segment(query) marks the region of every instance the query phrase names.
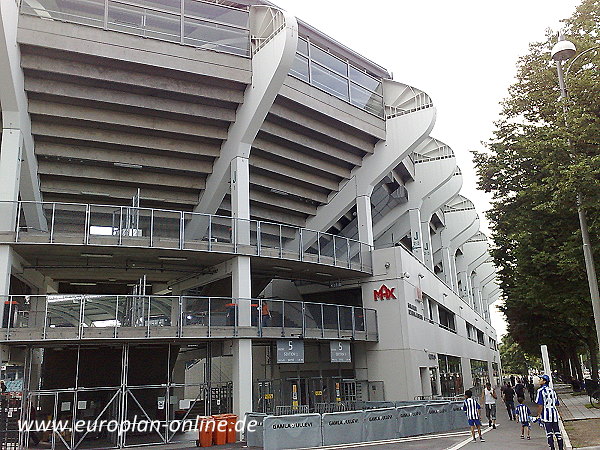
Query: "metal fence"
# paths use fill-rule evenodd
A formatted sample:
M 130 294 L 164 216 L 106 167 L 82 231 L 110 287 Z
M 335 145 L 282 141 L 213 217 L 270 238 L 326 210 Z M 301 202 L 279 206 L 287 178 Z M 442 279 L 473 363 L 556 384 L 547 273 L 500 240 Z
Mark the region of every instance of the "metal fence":
M 281 300 L 183 296 L 119 295 L 57 295 L 5 296 L 0 298 L 3 302 L 1 339 L 8 341 L 96 339 L 131 339 L 186 338 L 254 336 L 270 338 L 288 337 L 322 339 L 349 339 L 374 341 L 378 340 L 377 315 L 376 310 L 360 307 Z M 250 326 L 241 326 L 239 317 L 249 312 Z
M 192 46 L 196 48 L 222 52 L 249 57 L 250 53 L 248 22 L 248 10 L 200 0 L 155 0 L 150 2 L 146 0 L 89 0 L 67 1 L 45 0 L 23 0 L 20 11 L 24 14 L 99 28 Z
M 372 271 L 372 246 L 352 239 L 323 232 L 272 222 L 242 219 L 232 217 L 171 210 L 109 205 L 49 202 L 20 202 L 15 202 L 17 213 L 14 241 L 20 243 L 138 247 L 230 253 L 316 263 L 369 273 Z M 40 207 L 44 216 L 44 228 L 30 226 L 25 217 L 24 208 Z

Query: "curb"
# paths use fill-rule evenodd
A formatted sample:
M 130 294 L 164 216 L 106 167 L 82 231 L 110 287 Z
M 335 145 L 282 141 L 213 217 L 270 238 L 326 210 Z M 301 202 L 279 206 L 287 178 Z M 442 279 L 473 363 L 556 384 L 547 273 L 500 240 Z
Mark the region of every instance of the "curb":
M 566 450 L 572 450 L 573 448 L 569 437 L 564 426 L 563 420 L 561 418 L 559 421 L 559 428 L 561 432 L 563 438 L 564 444 Z

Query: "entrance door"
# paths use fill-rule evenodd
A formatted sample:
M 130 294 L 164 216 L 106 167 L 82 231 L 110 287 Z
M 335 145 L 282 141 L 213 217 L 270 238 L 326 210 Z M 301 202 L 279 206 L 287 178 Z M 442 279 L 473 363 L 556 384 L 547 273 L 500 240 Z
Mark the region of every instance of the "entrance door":
M 429 371 L 427 367 L 420 367 L 419 370 L 421 386 L 422 398 L 428 398 L 432 395 L 430 375 Z
M 429 371 L 431 386 L 431 392 L 433 396 L 435 396 L 439 395 L 438 386 L 438 379 L 437 370 L 439 370 L 435 367 L 431 367 L 430 366 Z

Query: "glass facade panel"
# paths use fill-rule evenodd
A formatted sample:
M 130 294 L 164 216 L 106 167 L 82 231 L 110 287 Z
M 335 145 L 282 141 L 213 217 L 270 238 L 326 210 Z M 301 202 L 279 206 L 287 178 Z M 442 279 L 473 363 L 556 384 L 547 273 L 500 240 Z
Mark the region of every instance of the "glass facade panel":
M 168 41 L 179 42 L 180 38 L 180 16 L 153 11 L 147 11 L 146 20 L 146 36 Z
M 341 76 L 316 64 L 311 64 L 311 80 L 312 84 L 331 94 L 336 96 L 346 101 L 349 101 L 348 87 L 348 80 Z
M 438 356 L 440 376 L 441 394 L 444 397 L 452 397 L 461 395 L 464 390 L 462 375 L 461 358 L 459 357 L 440 354 Z
M 350 93 L 351 103 L 374 114 L 382 116 L 384 110 L 382 97 L 353 83 L 350 83 Z
M 471 368 L 471 372 L 473 383 L 473 388 L 476 394 L 479 394 L 484 385 L 489 381 L 489 375 L 488 362 L 484 361 L 472 359 L 470 361 Z
M 323 50 L 311 44 L 310 49 L 310 55 L 312 60 L 317 62 L 330 69 L 342 75 L 347 76 L 348 74 L 348 64 Z
M 199 0 L 185 0 L 184 7 L 185 15 L 185 37 L 182 42 L 181 30 L 182 14 L 180 0 L 81 0 L 77 1 L 38 0 L 22 2 L 21 9 L 22 14 L 48 16 L 54 19 L 91 26 L 106 28 L 116 31 L 203 48 L 231 53 L 243 56 L 249 56 L 248 10 L 238 9 Z M 105 10 L 107 14 L 107 23 L 105 24 Z
M 138 34 L 143 34 L 144 16 L 144 9 L 127 5 L 116 4 L 110 3 L 108 9 L 108 25 L 109 29 L 124 32 Z
M 309 82 L 309 64 L 308 59 L 298 54 L 296 54 L 290 73 L 294 76 L 306 82 Z
M 223 51 L 244 56 L 248 54 L 248 49 L 249 43 L 247 30 L 240 29 L 205 21 L 185 17 L 184 30 L 184 43 L 200 48 Z
M 128 2 L 144 7 L 154 8 L 176 13 L 179 14 L 181 6 L 179 0 L 127 0 Z
M 361 71 L 351 66 L 349 68 L 349 74 L 350 80 L 361 86 L 379 94 L 382 95 L 382 85 L 381 81 L 368 75 L 362 71 Z
M 302 54 L 303 55 L 308 56 L 308 42 L 305 40 L 301 38 L 298 39 L 297 52 Z
M 104 0 L 82 0 L 75 2 L 57 2 L 54 0 L 38 0 L 34 2 L 23 1 L 21 8 L 22 12 L 33 15 L 40 13 L 48 14 L 53 18 L 69 22 L 92 26 L 101 27 L 104 21 Z
M 230 8 L 212 3 L 206 3 L 195 0 L 184 0 L 184 14 L 187 16 L 195 16 L 195 17 L 208 19 L 224 23 L 246 28 L 248 27 L 248 13 L 242 10 Z

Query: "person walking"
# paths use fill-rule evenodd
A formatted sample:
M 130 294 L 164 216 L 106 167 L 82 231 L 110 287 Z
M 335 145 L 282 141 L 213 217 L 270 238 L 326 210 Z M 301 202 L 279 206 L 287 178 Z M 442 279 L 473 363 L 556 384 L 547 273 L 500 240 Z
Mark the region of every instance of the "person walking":
M 497 395 L 489 382 L 487 382 L 482 393 L 482 397 L 481 401 L 485 406 L 485 413 L 488 420 L 489 426 L 496 430 L 496 403 Z
M 510 421 L 516 420 L 514 412 L 515 407 L 514 402 L 515 393 L 512 387 L 508 383 L 505 387 L 503 394 L 503 399 L 505 403 L 507 410 Z
M 525 431 L 527 431 L 527 440 L 530 440 L 530 436 L 531 426 L 530 420 L 531 412 L 528 406 L 524 404 L 524 397 L 518 397 L 518 404 L 515 410 L 515 413 L 519 422 L 521 423 L 521 439 L 525 439 Z
M 480 413 L 481 407 L 477 401 L 472 398 L 472 391 L 468 389 L 465 393 L 465 399 L 463 405 L 463 409 L 467 417 L 468 423 L 470 427 L 471 434 L 474 442 L 476 442 L 475 429 L 477 429 L 481 443 L 485 441 L 482 436 L 481 430 L 481 426 Z
M 540 377 L 540 387 L 537 392 L 536 403 L 538 406 L 538 415 L 545 429 L 549 448 L 555 450 L 554 438 L 556 438 L 559 450 L 563 450 L 564 444 L 561 432 L 559 426 L 559 414 L 557 408 L 559 401 L 556 392 L 549 386 L 550 378 L 545 374 Z
M 514 388 L 515 393 L 517 397 L 517 398 L 522 397 L 524 398 L 525 387 L 521 378 L 519 378 Z
M 530 378 L 527 383 L 527 389 L 530 397 L 530 401 L 533 402 L 535 402 L 535 396 L 536 392 L 535 391 L 535 387 L 533 382 L 533 378 Z

